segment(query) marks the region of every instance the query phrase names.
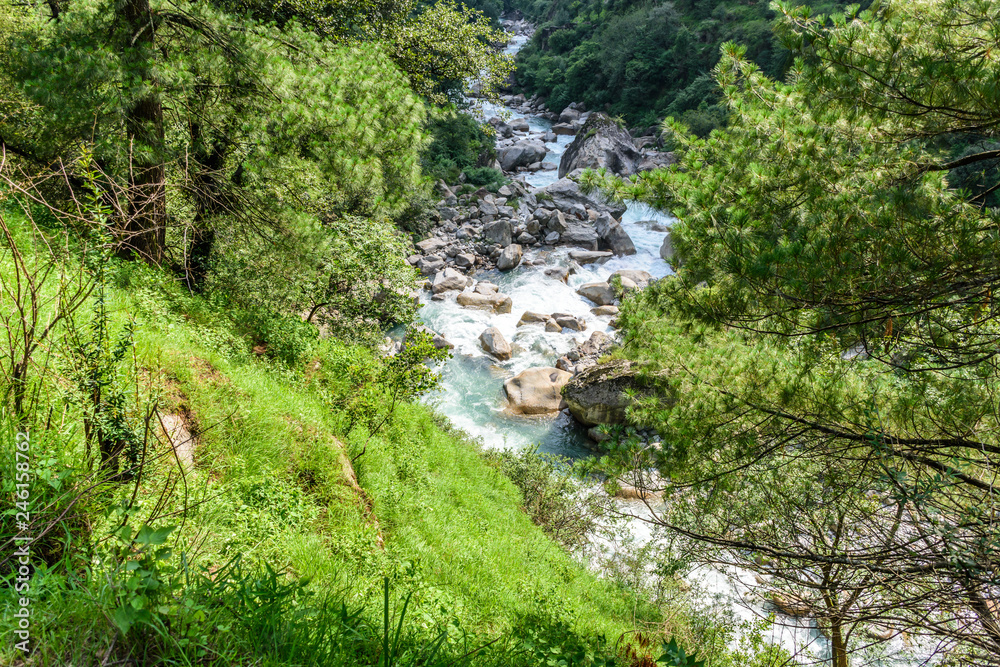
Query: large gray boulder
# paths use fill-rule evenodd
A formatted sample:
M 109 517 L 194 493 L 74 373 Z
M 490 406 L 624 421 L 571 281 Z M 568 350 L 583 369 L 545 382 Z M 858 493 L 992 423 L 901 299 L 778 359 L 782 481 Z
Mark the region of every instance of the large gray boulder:
M 626 418 L 626 408 L 632 403 L 626 392 L 637 388 L 636 371 L 630 361 L 617 360 L 597 365 L 584 370 L 567 383 L 562 392 L 571 413 L 579 421 L 587 426 L 624 423 Z
M 599 244 L 599 237 L 593 226 L 588 222 L 571 219 L 567 221 L 567 229 L 560 234 L 559 243 L 564 245 L 577 246 L 589 250 L 594 251 L 598 250 Z
M 510 245 L 512 241 L 512 227 L 510 221 L 505 219 L 501 219 L 485 225 L 483 229 L 483 237 L 495 244 L 506 246 Z
M 626 206 L 621 204 L 606 202 L 598 196 L 587 195 L 582 192 L 578 183 L 568 178 L 562 178 L 538 191 L 543 193 L 540 199 L 549 199 L 544 205 L 548 208 L 554 208 L 565 212 L 569 212 L 579 208 L 596 210 L 598 214 L 606 213 L 619 220 L 626 210 Z
M 609 259 L 613 256 L 613 253 L 609 251 L 572 251 L 568 254 L 571 259 L 582 265 L 598 262 Z
M 631 280 L 640 288 L 645 288 L 652 279 L 652 275 L 646 271 L 640 270 L 621 269 L 613 273 L 609 280 L 609 284 L 612 278 L 616 276 L 620 278 Z
M 605 247 L 617 256 L 636 254 L 636 249 L 633 242 L 628 234 L 617 220 L 605 213 L 600 215 L 595 222 L 595 229 L 601 241 L 598 245 Z
M 512 349 L 510 345 L 496 327 L 489 327 L 480 334 L 479 338 L 481 346 L 487 353 L 501 361 L 508 360 L 512 355 Z
M 462 290 L 468 285 L 468 278 L 457 270 L 452 268 L 447 268 L 435 274 L 431 284 L 431 291 L 435 294 L 453 290 Z
M 431 254 L 443 250 L 448 247 L 449 242 L 441 238 L 431 237 L 415 244 L 420 251 L 426 254 Z
M 573 141 L 567 148 L 560 162 L 558 174 L 560 178 L 579 168 L 605 169 L 617 175 L 630 175 L 635 174 L 644 157 L 635 147 L 633 140 L 627 130 L 621 128 L 606 115 L 599 113 L 592 113 Z
M 511 411 L 521 414 L 534 415 L 554 413 L 564 408 L 566 404 L 561 394 L 561 390 L 572 377 L 571 373 L 551 367 L 527 369 L 504 382 L 504 388 L 510 403 Z
M 497 263 L 497 268 L 501 271 L 509 271 L 516 267 L 521 261 L 523 253 L 522 248 L 519 244 L 510 244 L 502 251 Z
M 501 149 L 498 153 L 498 160 L 503 170 L 508 172 L 513 171 L 520 167 L 525 167 L 533 163 L 542 161 L 547 153 L 546 146 L 542 142 L 525 140 Z

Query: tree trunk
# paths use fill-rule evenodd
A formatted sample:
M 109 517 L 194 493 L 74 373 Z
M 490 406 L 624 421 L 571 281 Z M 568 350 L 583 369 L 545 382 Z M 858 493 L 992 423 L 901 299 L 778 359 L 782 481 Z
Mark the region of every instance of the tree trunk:
M 848 667 L 848 654 L 842 624 L 839 619 L 831 619 L 831 638 L 832 660 L 833 667 Z
M 209 142 L 203 137 L 201 124 L 192 122 L 190 129 L 191 141 L 194 148 L 194 156 L 197 170 L 193 177 L 195 188 L 194 194 L 197 205 L 192 232 L 191 242 L 186 254 L 185 277 L 190 288 L 198 293 L 202 290 L 209 268 L 210 258 L 215 239 L 215 232 L 211 225 L 211 217 L 222 211 L 226 210 L 228 202 L 223 200 L 226 196 L 220 184 L 227 146 L 224 142 L 217 140 Z
M 130 146 L 131 159 L 128 196 L 129 202 L 127 217 L 120 230 L 119 256 L 131 258 L 136 255 L 152 264 L 158 265 L 163 261 L 166 227 L 165 165 L 163 161 L 164 133 L 162 104 L 156 92 L 152 72 L 153 51 L 155 34 L 148 0 L 125 0 L 118 11 L 127 29 L 121 55 L 127 70 L 139 81 L 140 93 L 126 111 L 126 125 Z

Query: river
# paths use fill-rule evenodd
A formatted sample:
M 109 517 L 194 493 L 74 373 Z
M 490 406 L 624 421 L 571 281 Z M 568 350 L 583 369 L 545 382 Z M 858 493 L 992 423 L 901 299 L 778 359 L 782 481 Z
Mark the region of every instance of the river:
M 453 356 L 443 364 L 441 388 L 425 400 L 488 448 L 511 448 L 517 450 L 536 445 L 540 451 L 576 459 L 594 453 L 584 428 L 566 413 L 546 418 L 519 417 L 509 414 L 502 381 L 528 368 L 554 365 L 555 361 L 598 330 L 613 334 L 609 317 L 597 317 L 590 311 L 594 305 L 575 292 L 581 284 L 605 280 L 618 269 L 644 270 L 659 279 L 672 273 L 658 252 L 672 217 L 635 203 L 629 205 L 621 221 L 638 251 L 633 255 L 612 258 L 602 264 L 583 265 L 564 283 L 544 275 L 546 269 L 573 265 L 568 255 L 572 248 L 526 249 L 525 260 L 545 259 L 543 264 L 520 265 L 509 272 L 489 271 L 476 274 L 476 280 L 487 280 L 499 286 L 499 291 L 510 296 L 514 307 L 509 315 L 463 308 L 452 297 L 436 302 L 423 290 L 418 319 L 454 344 Z M 689 574 L 687 580 L 704 592 L 706 604 L 726 604 L 734 617 L 743 622 L 764 618 L 775 610 L 750 594 L 755 583 L 751 572 L 702 567 Z M 795 655 L 800 663 L 827 662 L 830 654 L 827 640 L 819 633 L 814 622 L 778 614 L 767 637 Z M 562 312 L 585 318 L 588 325 L 585 332 L 545 332 L 538 326 L 516 327 L 521 314 L 527 310 L 542 313 Z M 900 639 L 891 641 L 882 655 L 853 660 L 854 666 L 897 667 L 916 664 Z M 488 326 L 496 326 L 515 349 L 511 360 L 499 362 L 486 355 L 480 345 L 479 334 Z M 548 143 L 544 162 L 557 165 L 574 136 L 559 135 L 556 142 Z M 557 181 L 556 169 L 515 175 L 535 189 Z M 531 114 L 525 116 L 529 127 L 528 138 L 539 138 L 551 129 L 553 122 Z M 631 531 L 640 544 L 653 538 L 648 523 L 632 520 Z M 649 516 L 643 503 L 622 501 L 621 510 L 643 516 Z M 483 102 L 476 113 L 483 120 L 506 111 Z M 505 49 L 513 55 L 528 39 L 520 34 Z

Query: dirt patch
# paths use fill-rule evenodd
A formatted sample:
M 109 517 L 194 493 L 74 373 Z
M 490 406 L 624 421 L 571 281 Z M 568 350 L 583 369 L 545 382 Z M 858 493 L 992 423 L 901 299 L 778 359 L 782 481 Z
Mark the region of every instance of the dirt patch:
M 228 384 L 228 379 L 207 361 L 196 356 L 189 356 L 190 365 L 199 380 L 215 384 Z
M 194 454 L 196 446 L 196 441 L 184 416 L 179 414 L 159 414 L 159 423 L 168 443 L 173 447 L 177 459 L 185 469 L 192 470 L 194 466 Z

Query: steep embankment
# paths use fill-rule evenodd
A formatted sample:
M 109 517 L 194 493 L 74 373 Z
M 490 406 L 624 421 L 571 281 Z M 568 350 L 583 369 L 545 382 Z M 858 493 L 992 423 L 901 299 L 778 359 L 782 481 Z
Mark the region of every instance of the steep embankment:
M 613 640 L 631 629 L 637 616 L 656 621 L 657 613 L 587 572 L 537 527 L 521 509 L 523 497 L 510 481 L 484 462 L 476 446 L 420 405 L 402 404 L 383 429 L 350 428 L 357 393 L 388 388 L 349 381 L 377 361 L 370 351 L 329 340 L 303 342 L 303 364 L 291 367 L 269 360 L 265 346 L 250 347 L 233 313 L 183 290 L 166 276 L 137 265 L 109 263 L 103 285 L 77 311 L 71 333 L 46 341 L 34 367 L 39 399 L 28 419 L 40 481 L 59 471 L 59 484 L 35 484 L 35 530 L 50 529 L 38 545 L 32 593 L 32 655 L 26 664 L 84 664 L 93 656 L 143 665 L 204 658 L 215 664 L 312 664 L 320 650 L 329 664 L 376 664 L 382 649 L 382 584 L 388 579 L 394 619 L 399 620 L 402 595 L 412 591 L 400 650 L 420 650 L 449 628 L 443 653 L 454 657 L 493 639 L 489 664 L 534 664 L 520 641 L 545 636 L 553 646 L 598 645 L 598 635 Z M 77 391 L 75 370 L 95 346 L 79 345 L 100 328 L 107 348 L 123 348 L 105 390 L 128 392 L 128 420 L 140 419 L 142 476 L 93 488 L 95 464 L 84 438 L 86 402 Z M 170 548 L 147 560 L 145 538 L 132 537 L 146 524 L 171 531 L 156 543 Z M 16 226 L 23 252 L 33 252 L 26 225 L 8 206 L 4 218 Z M 0 648 L 0 662 L 16 665 L 22 656 L 8 642 Z M 15 270 L 8 251 L 0 254 L 0 271 L 9 285 Z M 12 435 L 17 426 L 3 414 L 3 433 Z M 55 280 L 42 286 L 48 298 L 59 292 Z M 71 259 L 64 267 L 68 275 L 82 275 Z M 5 614 L 17 603 L 5 594 Z

